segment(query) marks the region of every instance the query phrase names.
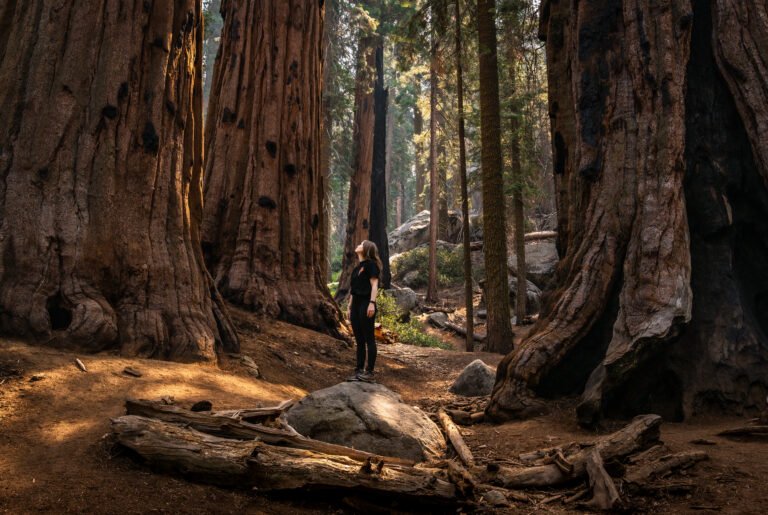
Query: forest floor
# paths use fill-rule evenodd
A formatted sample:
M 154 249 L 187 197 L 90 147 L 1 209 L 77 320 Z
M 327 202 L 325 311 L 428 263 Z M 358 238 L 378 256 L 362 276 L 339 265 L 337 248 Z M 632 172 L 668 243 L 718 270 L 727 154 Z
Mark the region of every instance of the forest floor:
M 31 513 L 355 513 L 340 500 L 298 496 L 265 496 L 249 491 L 236 491 L 192 483 L 147 469 L 106 444 L 111 418 L 123 415 L 125 398 L 155 399 L 169 395 L 182 405 L 209 399 L 216 409 L 239 408 L 272 405 L 342 381 L 352 371 L 353 349 L 343 342 L 303 329 L 232 310 L 242 338 L 242 354 L 251 356 L 261 369 L 262 379 L 251 378 L 237 360 L 225 358 L 221 365 L 183 364 L 124 358 L 108 353 L 85 355 L 0 338 L 0 513 L 24 514 Z M 703 511 L 762 514 L 768 510 L 768 441 L 735 441 L 715 436 L 720 430 L 744 424 L 744 419 L 721 418 L 662 425 L 662 440 L 675 452 L 691 449 L 705 450 L 711 457 L 688 472 L 698 487 L 689 495 L 633 498 L 631 511 L 665 513 L 699 513 Z M 495 367 L 501 356 L 415 347 L 396 343 L 380 346 L 377 380 L 400 394 L 408 402 L 427 408 L 457 400 L 447 389 L 464 366 L 478 358 Z M 519 453 L 568 442 L 589 440 L 593 435 L 577 427 L 570 400 L 553 402 L 549 414 L 525 421 L 499 425 L 479 424 L 461 430 L 479 462 L 515 457 Z M 558 501 L 545 504 L 540 501 L 556 492 L 539 491 L 530 495 L 531 503 L 519 503 L 498 513 L 575 513 Z M 122 373 L 127 365 L 143 373 L 137 378 Z M 699 438 L 715 443 L 704 447 L 690 443 Z M 88 367 L 85 373 L 75 366 L 77 357 Z M 441 335 L 459 346 L 462 340 Z M 605 430 L 616 429 L 622 423 L 614 423 Z

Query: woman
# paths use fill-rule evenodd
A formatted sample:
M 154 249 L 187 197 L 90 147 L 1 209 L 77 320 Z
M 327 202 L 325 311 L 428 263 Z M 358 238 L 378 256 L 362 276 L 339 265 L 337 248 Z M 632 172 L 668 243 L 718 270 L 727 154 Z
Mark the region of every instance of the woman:
M 365 240 L 355 249 L 359 262 L 352 274 L 351 281 L 351 299 L 348 305 L 347 316 L 351 323 L 357 346 L 357 362 L 354 376 L 348 379 L 353 380 L 374 381 L 374 369 L 377 353 L 374 331 L 375 316 L 377 311 L 376 304 L 376 299 L 378 287 L 378 280 L 382 264 L 378 254 L 377 246 L 371 241 Z

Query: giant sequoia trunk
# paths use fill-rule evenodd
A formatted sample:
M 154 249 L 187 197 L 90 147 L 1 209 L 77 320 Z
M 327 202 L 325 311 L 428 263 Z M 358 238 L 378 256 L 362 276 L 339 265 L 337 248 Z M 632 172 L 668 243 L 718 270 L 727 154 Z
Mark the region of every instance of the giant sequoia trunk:
M 119 348 L 123 354 L 182 360 L 213 360 L 218 346 L 237 349 L 236 337 L 204 267 L 199 238 L 202 163 L 201 10 L 199 0 L 169 2 L 72 0 L 13 0 L 0 5 L 0 273 L 0 330 L 60 346 L 77 346 L 91 350 Z
M 323 281 L 325 264 L 321 246 L 323 194 L 320 160 L 320 145 L 322 65 L 321 51 L 323 14 L 322 4 L 311 0 L 270 1 L 262 0 L 236 1 L 225 0 L 222 4 L 224 24 L 207 119 L 206 135 L 205 208 L 203 228 L 203 243 L 207 263 L 223 295 L 236 303 L 280 319 L 334 335 L 338 334 L 339 313 Z
M 768 70 L 766 66 L 768 21 L 763 4 L 733 0 L 677 0 L 670 2 L 583 0 L 574 8 L 570 2 L 549 2 L 544 5 L 542 25 L 547 39 L 554 156 L 559 215 L 559 282 L 531 336 L 502 362 L 488 412 L 499 419 L 526 414 L 535 394 L 547 396 L 584 392 L 578 412 L 581 423 L 592 424 L 602 416 L 626 416 L 651 410 L 672 419 L 716 409 L 741 412 L 762 406 L 768 386 L 768 233 L 764 220 L 768 214 L 768 151 L 764 145 L 768 131 Z

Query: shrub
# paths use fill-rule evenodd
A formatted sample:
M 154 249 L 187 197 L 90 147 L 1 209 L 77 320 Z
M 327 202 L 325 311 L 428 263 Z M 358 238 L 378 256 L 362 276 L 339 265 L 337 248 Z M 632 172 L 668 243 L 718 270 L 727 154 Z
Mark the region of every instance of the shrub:
M 415 288 L 426 286 L 428 278 L 429 248 L 425 246 L 414 249 L 405 253 L 393 264 L 392 269 L 393 276 L 401 277 L 411 271 L 419 271 L 419 276 L 410 285 Z M 463 270 L 463 257 L 462 248 L 459 246 L 452 250 L 438 247 L 437 256 L 438 285 L 443 286 L 453 285 L 461 283 L 464 279 Z
M 377 298 L 378 319 L 382 326 L 395 334 L 398 340 L 404 343 L 425 347 L 435 347 L 445 349 L 451 349 L 450 345 L 433 336 L 426 334 L 418 321 L 413 319 L 406 322 L 402 321 L 400 315 L 395 299 L 383 292 Z

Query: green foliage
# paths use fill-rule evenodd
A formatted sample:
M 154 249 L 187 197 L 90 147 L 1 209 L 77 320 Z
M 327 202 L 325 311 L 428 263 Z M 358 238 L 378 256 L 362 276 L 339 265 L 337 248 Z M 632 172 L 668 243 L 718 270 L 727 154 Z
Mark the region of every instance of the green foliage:
M 413 288 L 426 286 L 428 278 L 429 248 L 425 246 L 414 249 L 405 253 L 396 260 L 392 265 L 393 276 L 401 277 L 407 273 L 414 270 L 419 272 L 418 278 L 412 283 Z M 447 286 L 459 284 L 464 280 L 463 265 L 463 252 L 460 246 L 452 250 L 437 248 L 437 260 L 438 282 L 439 286 Z
M 383 327 L 393 332 L 396 336 L 397 340 L 403 343 L 425 347 L 434 347 L 449 350 L 451 349 L 450 345 L 435 337 L 425 333 L 421 325 L 417 320 L 411 319 L 407 322 L 401 321 L 399 311 L 394 298 L 383 292 L 377 297 L 377 305 L 378 311 L 377 316 L 379 321 Z

